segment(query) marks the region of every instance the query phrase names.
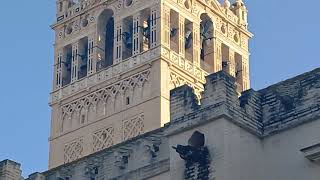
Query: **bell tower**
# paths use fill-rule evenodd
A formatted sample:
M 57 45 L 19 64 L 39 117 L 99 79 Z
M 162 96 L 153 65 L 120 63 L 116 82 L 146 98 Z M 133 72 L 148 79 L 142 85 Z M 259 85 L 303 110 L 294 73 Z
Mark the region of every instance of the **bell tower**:
M 235 77 L 239 93 L 250 88 L 249 71 L 249 54 L 248 43 L 252 35 L 248 30 L 247 19 L 247 11 L 243 1 L 238 0 L 232 4 L 227 0 L 221 4 L 216 0 L 205 1 L 201 0 L 57 0 L 57 18 L 52 27 L 55 32 L 55 46 L 53 89 L 51 95 L 50 105 L 52 109 L 51 124 L 49 169 L 78 159 L 162 126 L 170 120 L 169 98 L 171 89 L 187 84 L 193 88 L 195 93 L 200 97 L 205 78 L 208 74 L 224 70 Z

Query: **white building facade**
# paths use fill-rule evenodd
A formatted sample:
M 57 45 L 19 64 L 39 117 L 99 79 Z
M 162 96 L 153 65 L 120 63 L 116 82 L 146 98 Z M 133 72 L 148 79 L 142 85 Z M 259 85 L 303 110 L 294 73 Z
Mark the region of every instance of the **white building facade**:
M 169 180 L 184 179 L 189 180 L 194 179 L 209 180 L 218 179 L 231 180 L 235 179 L 246 180 L 281 180 L 285 179 L 296 180 L 306 179 L 311 180 L 318 180 L 320 176 L 320 109 L 319 105 L 320 99 L 320 69 L 314 70 L 259 91 L 249 90 L 244 92 L 238 97 L 234 78 L 223 71 L 209 75 L 199 104 L 197 97 L 193 92 L 192 88 L 186 85 L 175 89 L 171 92 L 170 106 L 171 110 L 171 122 L 163 127 L 128 140 L 72 162 L 57 167 L 42 173 L 36 173 L 31 175 L 28 180 L 116 180 Z

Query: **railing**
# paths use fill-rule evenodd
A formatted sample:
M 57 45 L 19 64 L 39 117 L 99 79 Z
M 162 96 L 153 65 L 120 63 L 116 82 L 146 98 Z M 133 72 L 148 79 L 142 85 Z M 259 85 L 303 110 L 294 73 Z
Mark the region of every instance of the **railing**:
M 160 55 L 164 56 L 179 68 L 180 68 L 186 71 L 200 82 L 205 84 L 205 77 L 209 74 L 203 69 L 194 65 L 193 63 L 179 56 L 176 52 L 162 46 L 162 47 L 159 46 L 155 48 L 148 51 L 143 52 L 136 56 L 131 57 L 116 64 L 112 65 L 93 74 L 85 77 L 54 91 L 51 94 L 51 103 L 54 103 L 64 98 L 66 98 L 74 94 L 87 89 L 100 83 L 108 80 L 123 73 L 127 72 L 132 69 L 141 65 L 148 61 L 152 61 L 160 57 Z M 162 51 L 168 52 L 166 53 Z
M 187 60 L 183 57 L 182 58 L 179 54 L 172 50 L 166 47 L 162 46 L 161 51 L 161 55 L 168 60 L 174 64 L 179 68 L 186 71 L 195 78 L 202 83 L 205 83 L 205 76 L 207 76 L 209 74 L 199 67 L 195 66 L 191 61 Z
M 53 103 L 59 101 L 59 100 L 67 97 L 78 92 L 85 90 L 90 87 L 94 86 L 100 83 L 108 80 L 123 73 L 127 72 L 132 69 L 141 65 L 148 61 L 151 61 L 155 59 L 160 57 L 160 47 L 159 47 L 143 52 L 136 56 L 131 57 L 116 64 L 112 65 L 93 74 L 85 77 L 63 87 L 52 92 L 51 94 L 51 98 L 50 102 Z

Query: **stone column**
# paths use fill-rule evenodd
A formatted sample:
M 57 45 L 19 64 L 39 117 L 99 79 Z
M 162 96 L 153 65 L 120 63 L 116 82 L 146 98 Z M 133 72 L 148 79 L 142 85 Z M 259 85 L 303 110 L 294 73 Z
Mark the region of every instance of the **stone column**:
M 185 56 L 185 31 L 184 33 L 185 29 L 185 19 L 180 13 L 179 16 L 179 55 L 184 58 Z
M 242 75 L 243 83 L 242 81 L 243 87 L 243 91 L 250 89 L 251 85 L 250 84 L 250 77 L 249 73 L 250 75 L 249 68 L 249 59 L 248 55 L 242 55 Z
M 56 87 L 56 89 L 61 88 L 62 86 L 62 64 L 63 66 L 62 60 L 63 62 L 62 56 L 63 58 L 62 54 L 62 50 L 58 50 L 56 59 L 58 60 L 55 63 L 56 76 L 55 77 L 55 83 L 54 87 Z
M 193 63 L 196 67 L 200 67 L 200 39 L 199 35 L 200 37 L 200 31 L 199 33 L 200 28 L 200 24 L 193 22 L 193 47 L 192 45 L 193 49 Z
M 170 48 L 170 8 L 165 5 L 163 5 L 162 14 L 161 18 L 162 16 L 163 18 L 161 19 L 163 23 L 162 22 L 162 26 L 161 29 L 163 33 L 162 36 L 161 40 L 162 40 L 161 44 L 165 45 L 166 47 Z
M 142 23 L 141 12 L 136 13 L 138 14 L 133 15 L 133 39 L 133 44 L 132 55 L 134 56 L 140 53 L 141 51 L 141 47 L 140 45 L 142 41 L 143 36 L 142 33 L 142 29 L 143 25 Z
M 151 8 L 150 23 L 150 48 L 154 48 L 155 47 L 159 44 L 161 28 L 160 13 L 160 5 L 157 5 Z
M 229 58 L 228 69 L 228 73 L 234 77 L 235 77 L 235 54 L 234 50 L 229 47 Z
M 222 69 L 222 43 L 218 38 L 214 38 L 214 65 L 213 64 L 214 68 L 213 67 L 215 73 L 216 72 L 223 70 Z
M 72 45 L 72 60 L 71 65 L 72 63 L 71 68 L 71 83 L 75 82 L 78 78 L 78 70 L 79 68 L 78 55 L 79 57 L 78 52 L 79 42 L 77 42 Z
M 105 57 L 105 52 L 106 32 L 102 32 L 98 31 L 96 41 L 94 50 L 95 50 L 97 57 L 98 58 L 95 58 L 97 65 L 97 71 L 98 71 L 104 67 L 105 67 L 106 60 Z
M 94 35 L 90 35 L 88 38 L 88 52 L 87 73 L 89 75 L 95 73 L 96 69 L 96 61 L 94 55 L 95 50 L 94 45 Z
M 114 42 L 114 50 L 115 64 L 119 63 L 120 61 L 121 63 L 122 57 L 122 46 L 123 42 L 122 40 L 123 36 L 122 31 L 122 20 L 120 19 L 115 19 L 115 24 L 114 29 L 115 27 L 114 34 L 115 39 Z

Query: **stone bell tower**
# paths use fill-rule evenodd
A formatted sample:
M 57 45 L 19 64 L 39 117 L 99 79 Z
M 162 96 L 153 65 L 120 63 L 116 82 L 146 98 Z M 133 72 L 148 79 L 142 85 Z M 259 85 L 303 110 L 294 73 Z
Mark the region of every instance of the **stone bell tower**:
M 223 70 L 235 77 L 239 93 L 250 88 L 249 71 L 249 57 L 248 42 L 252 35 L 247 29 L 247 11 L 243 2 L 238 0 L 232 4 L 227 0 L 221 4 L 216 0 L 57 0 L 57 18 L 52 27 L 56 34 L 55 38 L 54 77 L 50 105 L 52 110 L 49 169 L 53 168 L 80 158 L 134 137 L 141 134 L 158 128 L 170 121 L 169 102 L 170 90 L 185 84 L 191 86 L 199 97 L 208 74 Z

